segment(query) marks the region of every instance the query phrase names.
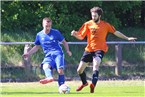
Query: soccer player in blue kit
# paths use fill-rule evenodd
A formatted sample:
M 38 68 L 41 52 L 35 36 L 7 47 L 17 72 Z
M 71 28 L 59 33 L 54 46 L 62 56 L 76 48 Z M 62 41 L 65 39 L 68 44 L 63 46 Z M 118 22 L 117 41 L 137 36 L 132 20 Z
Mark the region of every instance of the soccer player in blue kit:
M 35 41 L 35 45 L 31 50 L 24 54 L 23 55 L 24 58 L 29 56 L 37 51 L 40 47 L 41 46 L 44 52 L 45 56 L 43 61 L 41 65 L 43 68 L 46 78 L 39 81 L 42 84 L 46 84 L 54 81 L 53 75 L 52 74 L 52 70 L 55 69 L 57 70 L 58 74 L 58 84 L 59 86 L 65 83 L 64 68 L 64 56 L 62 48 L 60 45 L 60 41 L 62 43 L 65 48 L 66 51 L 69 56 L 73 55 L 72 54 L 70 50 L 69 51 L 69 47 L 68 44 L 65 39 L 62 35 L 58 30 L 54 29 L 51 28 L 52 24 L 52 20 L 50 18 L 46 17 L 47 18 L 44 18 L 42 22 L 43 30 L 38 33 L 37 33 Z

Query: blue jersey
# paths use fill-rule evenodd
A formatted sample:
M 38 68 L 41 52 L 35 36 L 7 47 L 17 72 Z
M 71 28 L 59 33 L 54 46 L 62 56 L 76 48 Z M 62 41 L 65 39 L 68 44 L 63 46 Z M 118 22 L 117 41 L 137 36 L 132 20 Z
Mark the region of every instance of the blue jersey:
M 62 48 L 63 47 L 61 47 L 59 42 L 61 42 L 65 39 L 64 38 L 60 32 L 58 30 L 54 29 L 50 29 L 50 32 L 47 34 L 44 33 L 43 30 L 38 33 L 37 34 L 35 41 L 35 45 L 41 45 L 41 46 L 43 50 L 45 55 L 50 53 L 51 52 L 59 52 L 63 53 Z

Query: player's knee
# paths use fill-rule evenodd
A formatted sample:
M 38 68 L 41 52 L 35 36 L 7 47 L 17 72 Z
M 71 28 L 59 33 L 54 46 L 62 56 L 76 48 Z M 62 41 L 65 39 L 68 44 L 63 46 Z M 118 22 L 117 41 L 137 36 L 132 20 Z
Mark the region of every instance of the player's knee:
M 49 64 L 43 64 L 43 70 L 48 69 L 46 68 L 50 68 Z
M 83 72 L 82 70 L 78 69 L 77 68 L 77 73 L 80 74 Z
M 81 62 L 79 65 L 78 70 L 77 68 L 77 73 L 80 74 L 82 74 L 85 68 L 87 67 L 88 63 Z
M 101 62 L 101 58 L 99 57 L 95 57 L 93 60 L 94 64 L 99 65 L 100 65 Z
M 93 59 L 93 71 L 98 70 L 99 70 L 99 66 L 101 62 L 101 58 L 99 57 L 97 57 Z

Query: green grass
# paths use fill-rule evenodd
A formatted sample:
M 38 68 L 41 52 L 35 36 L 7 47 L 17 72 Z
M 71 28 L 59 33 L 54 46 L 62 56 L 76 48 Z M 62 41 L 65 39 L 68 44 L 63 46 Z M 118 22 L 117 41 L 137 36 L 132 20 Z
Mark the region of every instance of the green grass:
M 45 85 L 39 84 L 38 82 L 18 83 L 3 83 L 1 84 L 2 88 L 1 97 L 143 97 L 145 96 L 145 92 L 144 87 L 145 89 L 144 82 L 145 81 L 138 80 L 134 81 L 132 80 L 128 81 L 130 80 L 126 81 L 99 81 L 96 88 L 95 89 L 95 93 L 91 94 L 89 92 L 89 86 L 83 89 L 82 91 L 78 92 L 75 91 L 76 87 L 82 82 L 78 81 L 70 81 L 65 83 L 68 84 L 70 86 L 71 90 L 70 94 L 60 94 L 58 93 L 58 89 L 57 82 L 53 82 L 49 84 Z

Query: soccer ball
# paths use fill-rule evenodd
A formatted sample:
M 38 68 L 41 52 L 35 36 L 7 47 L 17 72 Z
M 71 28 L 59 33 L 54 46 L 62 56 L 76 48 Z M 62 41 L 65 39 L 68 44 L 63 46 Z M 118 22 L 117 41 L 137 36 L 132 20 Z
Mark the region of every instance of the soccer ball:
M 67 85 L 66 84 L 62 84 L 59 88 L 59 93 L 62 94 L 66 94 L 70 93 L 70 87 Z

